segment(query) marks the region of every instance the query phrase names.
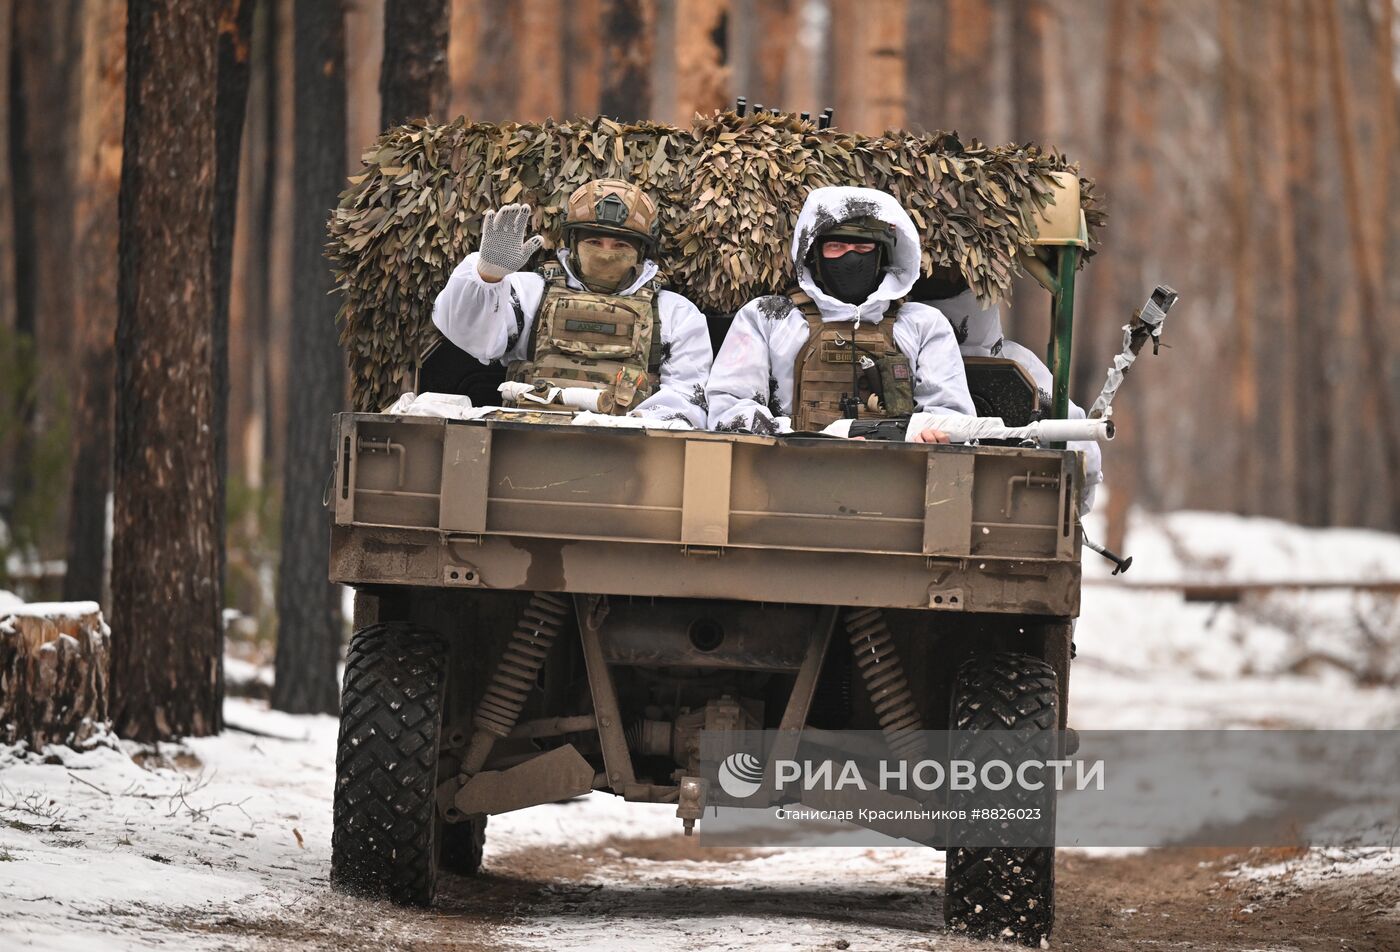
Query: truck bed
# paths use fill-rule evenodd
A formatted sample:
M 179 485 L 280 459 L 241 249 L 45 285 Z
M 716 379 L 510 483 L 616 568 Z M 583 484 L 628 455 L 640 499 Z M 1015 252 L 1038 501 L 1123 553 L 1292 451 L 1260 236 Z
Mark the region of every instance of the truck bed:
M 1076 507 L 1082 481 L 1078 454 L 1053 450 L 890 443 L 658 430 L 632 430 L 494 420 L 469 421 L 345 412 L 337 420 L 337 465 L 333 485 L 332 580 L 356 586 L 408 586 L 522 590 L 1072 616 L 1079 612 L 1080 538 Z

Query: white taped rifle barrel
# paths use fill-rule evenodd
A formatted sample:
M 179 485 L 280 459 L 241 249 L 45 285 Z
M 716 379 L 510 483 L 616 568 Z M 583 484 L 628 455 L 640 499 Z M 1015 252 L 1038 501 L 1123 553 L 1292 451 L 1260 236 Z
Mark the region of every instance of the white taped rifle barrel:
M 602 390 L 583 387 L 572 387 L 566 388 L 554 387 L 538 390 L 532 385 L 521 382 L 505 382 L 499 385 L 498 390 L 506 400 L 515 402 L 517 406 L 527 407 L 532 405 L 547 406 L 561 406 L 579 410 L 598 412 Z

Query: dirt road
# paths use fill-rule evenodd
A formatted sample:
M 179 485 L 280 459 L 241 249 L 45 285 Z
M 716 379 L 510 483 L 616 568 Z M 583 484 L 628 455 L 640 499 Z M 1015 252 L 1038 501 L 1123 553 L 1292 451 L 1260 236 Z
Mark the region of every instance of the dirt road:
M 174 928 L 223 936 L 231 947 L 255 946 L 269 949 L 654 950 L 850 949 L 987 950 L 997 946 L 946 934 L 940 914 L 941 865 L 933 853 L 919 873 L 917 851 L 717 851 L 676 836 L 663 838 L 612 839 L 578 852 L 541 845 L 490 858 L 481 878 L 449 880 L 436 908 L 422 913 L 345 899 L 322 889 L 271 917 L 230 913 L 207 922 L 171 921 Z M 1304 854 L 1230 854 L 1220 850 L 1179 849 L 1116 858 L 1064 853 L 1057 871 L 1060 884 L 1058 924 L 1051 948 L 1089 952 L 1150 949 L 1393 952 L 1400 947 L 1400 858 L 1393 857 L 1379 870 L 1356 876 Z M 1245 859 L 1255 866 L 1282 866 L 1277 875 L 1253 880 L 1236 873 Z

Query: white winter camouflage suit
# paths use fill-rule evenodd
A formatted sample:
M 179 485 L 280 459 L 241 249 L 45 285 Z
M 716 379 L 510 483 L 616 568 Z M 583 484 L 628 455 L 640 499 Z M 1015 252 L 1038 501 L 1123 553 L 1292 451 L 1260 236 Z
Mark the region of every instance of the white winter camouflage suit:
M 516 272 L 493 284 L 482 279 L 477 270 L 478 253 L 472 253 L 457 266 L 434 303 L 433 322 L 449 341 L 482 362 L 500 361 L 504 363 L 527 359 L 531 328 L 539 310 L 545 287 L 544 279 L 534 272 Z M 712 349 L 705 317 L 688 299 L 664 289 L 656 297 L 662 337 L 662 355 L 658 389 L 628 414 L 656 419 L 682 420 L 699 429 L 706 425 L 703 388 L 712 362 Z M 646 259 L 639 277 L 619 295 L 630 296 L 656 277 L 658 269 L 654 261 Z M 557 254 L 566 271 L 569 286 L 577 290 L 584 288 L 569 268 L 566 250 Z
M 815 301 L 824 322 L 859 321 L 873 324 L 885 319 L 889 303 L 907 294 L 920 274 L 920 243 L 912 219 L 891 195 L 873 189 L 850 187 L 825 187 L 810 192 L 799 215 L 791 252 L 801 289 Z M 807 321 L 786 295 L 773 295 L 752 300 L 738 311 L 715 360 L 707 390 L 710 429 L 773 433 L 790 431 L 796 357 L 809 338 Z M 860 305 L 847 304 L 822 292 L 805 263 L 810 247 L 831 225 L 868 215 L 895 226 L 897 237 L 894 254 L 876 291 Z M 894 333 L 895 343 L 910 360 L 914 376 L 914 397 L 917 410 L 974 414 L 961 358 L 951 325 L 936 308 L 908 302 L 900 310 Z
M 984 307 L 970 289 L 952 298 L 928 302 L 942 312 L 952 324 L 962 355 L 977 357 L 1000 357 L 1013 360 L 1030 374 L 1040 392 L 1041 407 L 1048 408 L 1053 390 L 1053 379 L 1049 370 L 1036 354 L 1019 343 L 1004 339 L 998 306 Z M 1072 441 L 1066 447 L 1084 453 L 1086 480 L 1081 505 L 1081 515 L 1088 512 L 1092 506 L 1097 486 L 1103 481 L 1101 450 L 1096 441 Z M 1083 409 L 1071 401 L 1068 414 L 1070 419 L 1083 419 L 1087 415 Z

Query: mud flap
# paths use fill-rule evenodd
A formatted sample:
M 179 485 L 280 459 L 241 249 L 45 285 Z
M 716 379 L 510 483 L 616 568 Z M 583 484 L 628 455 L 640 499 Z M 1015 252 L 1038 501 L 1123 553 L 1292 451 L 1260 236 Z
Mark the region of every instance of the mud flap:
M 572 744 L 548 751 L 523 763 L 501 770 L 485 771 L 475 775 L 458 791 L 453 801 L 454 807 L 464 815 L 486 814 L 494 815 L 583 795 L 593 790 L 594 770 Z

